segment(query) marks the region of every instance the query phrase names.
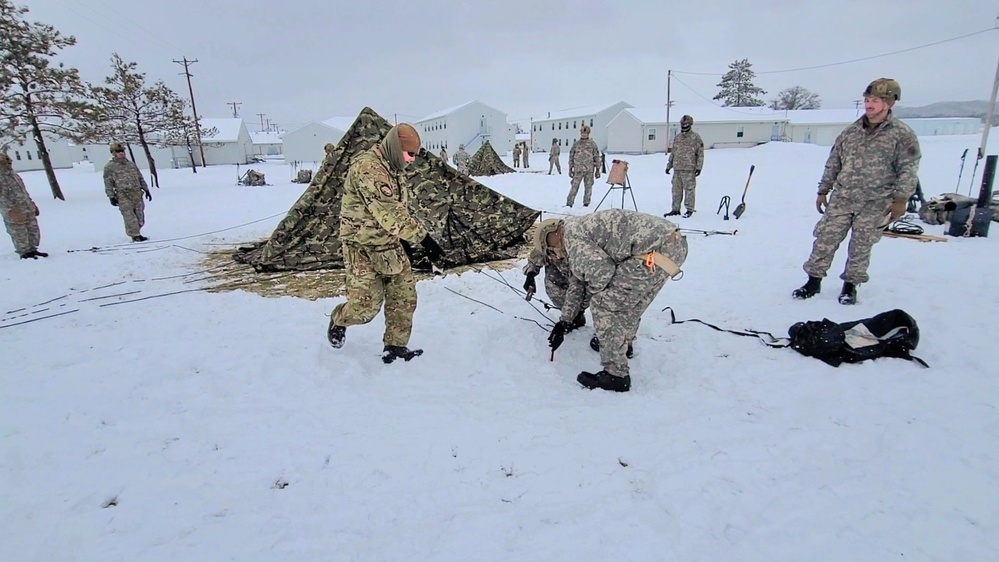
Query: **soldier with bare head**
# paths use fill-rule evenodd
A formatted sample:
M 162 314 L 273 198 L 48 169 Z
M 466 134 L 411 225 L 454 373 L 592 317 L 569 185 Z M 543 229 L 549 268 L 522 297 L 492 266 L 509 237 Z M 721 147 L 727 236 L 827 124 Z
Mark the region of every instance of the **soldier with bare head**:
M 117 141 L 108 146 L 113 158 L 105 166 L 103 172 L 105 191 L 111 205 L 118 207 L 124 221 L 126 233 L 133 241 L 138 242 L 149 240 L 139 232 L 144 225 L 144 207 L 143 194 L 146 200 L 151 201 L 152 197 L 145 179 L 136 165 L 127 158 L 124 146 Z
M 432 263 L 439 263 L 446 253 L 420 223 L 410 215 L 407 205 L 408 193 L 401 179 L 407 165 L 415 160 L 421 149 L 420 137 L 415 128 L 406 122 L 393 126 L 380 142 L 351 161 L 345 182 L 341 206 L 340 234 L 347 277 L 346 282 L 347 300 L 332 311 L 327 334 L 329 342 L 335 349 L 344 346 L 346 327 L 368 323 L 376 316 L 384 303 L 385 328 L 383 338 L 383 361 L 388 364 L 402 357 L 406 362 L 422 354 L 422 350 L 408 348 L 417 301 L 415 281 L 405 244 L 421 244 Z
M 40 214 L 37 206 L 30 197 L 20 176 L 13 171 L 12 162 L 6 153 L 0 152 L 0 213 L 17 252 L 22 259 L 36 259 L 40 257 L 48 257 L 47 253 L 38 251 L 38 245 L 40 241 L 40 233 L 36 217 Z

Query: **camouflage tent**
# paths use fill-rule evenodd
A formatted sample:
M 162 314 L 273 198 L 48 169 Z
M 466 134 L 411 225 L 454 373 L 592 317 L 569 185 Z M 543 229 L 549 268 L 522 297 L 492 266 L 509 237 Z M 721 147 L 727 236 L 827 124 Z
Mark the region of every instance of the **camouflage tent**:
M 423 149 L 401 178 L 401 183 L 410 190 L 409 209 L 446 251 L 445 265 L 452 266 L 515 257 L 519 246 L 525 242 L 525 232 L 533 225 L 540 213 L 488 188 L 442 163 L 438 157 Z M 257 271 L 312 270 L 344 267 L 339 236 L 340 206 L 345 178 L 352 158 L 374 146 L 392 128 L 389 123 L 369 108 L 365 108 L 337 146 L 329 147 L 324 161 L 312 182 L 280 223 L 269 239 L 251 247 L 240 248 L 234 259 L 253 266 Z M 420 245 L 415 245 L 413 259 L 414 267 L 429 267 Z
M 469 164 L 469 176 L 490 176 L 499 174 L 516 172 L 515 170 L 506 165 L 500 158 L 487 139 L 471 158 Z

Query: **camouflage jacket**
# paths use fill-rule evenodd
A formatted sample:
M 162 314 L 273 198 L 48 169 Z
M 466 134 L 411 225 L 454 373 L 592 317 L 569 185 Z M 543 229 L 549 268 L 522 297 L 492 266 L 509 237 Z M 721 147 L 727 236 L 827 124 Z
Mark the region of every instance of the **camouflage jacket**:
M 539 274 L 542 268 L 548 268 L 546 274 L 546 279 L 550 279 L 555 285 L 563 288 L 568 287 L 571 274 L 568 264 L 566 260 L 552 260 L 548 258 L 545 252 L 535 248 L 529 253 L 527 265 L 523 269 L 524 274 Z
M 818 190 L 818 194 L 832 194 L 854 201 L 875 201 L 910 197 L 916 189 L 918 168 L 921 155 L 917 137 L 909 126 L 895 118 L 889 113 L 888 120 L 870 129 L 865 129 L 866 116 L 862 117 L 845 129 L 837 138 L 830 152 Z
M 589 138 L 584 139 L 580 139 L 571 146 L 569 158 L 569 171 L 576 172 L 593 173 L 599 170 L 601 162 L 601 154 L 595 142 Z
M 703 169 L 704 145 L 702 140 L 698 133 L 692 131 L 682 132 L 674 139 L 666 168 L 667 170 L 672 169 L 679 171 L 695 171 Z
M 468 166 L 470 158 L 470 155 L 463 149 L 456 152 L 453 157 L 453 161 L 456 166 Z
M 392 172 L 386 159 L 379 154 L 377 146 L 353 158 L 347 173 L 341 205 L 340 241 L 367 246 L 376 249 L 386 249 L 398 246 L 400 238 L 418 244 L 427 234 L 427 230 L 410 215 L 406 205 L 408 197 L 407 192 L 397 176 Z
M 550 162 L 558 159 L 560 155 L 560 146 L 557 144 L 552 144 L 549 159 Z
M 13 222 L 20 222 L 26 214 L 34 215 L 35 205 L 29 195 L 22 180 L 16 172 L 3 170 L 0 174 L 0 212 L 5 220 L 13 218 Z
M 142 174 L 136 165 L 127 159 L 112 159 L 104 166 L 103 175 L 106 195 L 110 198 L 115 198 L 123 196 L 135 196 L 149 190 L 148 186 Z
M 586 289 L 595 294 L 605 289 L 613 277 L 619 264 L 654 251 L 664 254 L 680 265 L 685 261 L 687 249 L 686 241 L 681 235 L 671 236 L 679 230 L 675 224 L 662 218 L 638 212 L 621 209 L 610 209 L 580 216 L 567 217 L 564 222 L 564 241 L 570 269 L 572 273 L 571 284 L 566 296 L 566 305 L 562 315 L 569 307 L 570 295 L 582 294 L 582 290 Z

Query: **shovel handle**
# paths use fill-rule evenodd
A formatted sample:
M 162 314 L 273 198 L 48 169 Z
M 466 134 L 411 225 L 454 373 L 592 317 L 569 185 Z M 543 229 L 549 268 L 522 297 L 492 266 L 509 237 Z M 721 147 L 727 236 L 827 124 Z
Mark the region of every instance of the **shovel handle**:
M 750 184 L 751 178 L 755 169 L 755 165 L 751 165 L 750 171 L 747 180 L 742 197 L 742 203 L 744 203 L 745 197 L 748 190 Z

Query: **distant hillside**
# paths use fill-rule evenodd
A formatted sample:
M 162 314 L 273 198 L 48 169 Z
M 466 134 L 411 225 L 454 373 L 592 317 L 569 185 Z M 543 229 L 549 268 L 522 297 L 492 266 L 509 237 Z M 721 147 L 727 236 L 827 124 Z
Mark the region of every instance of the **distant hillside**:
M 988 102 L 984 100 L 976 101 L 950 101 L 940 102 L 918 107 L 908 107 L 900 106 L 894 109 L 894 113 L 899 117 L 904 118 L 958 117 L 976 117 L 984 119 L 988 108 Z M 995 115 L 999 116 L 999 111 Z

